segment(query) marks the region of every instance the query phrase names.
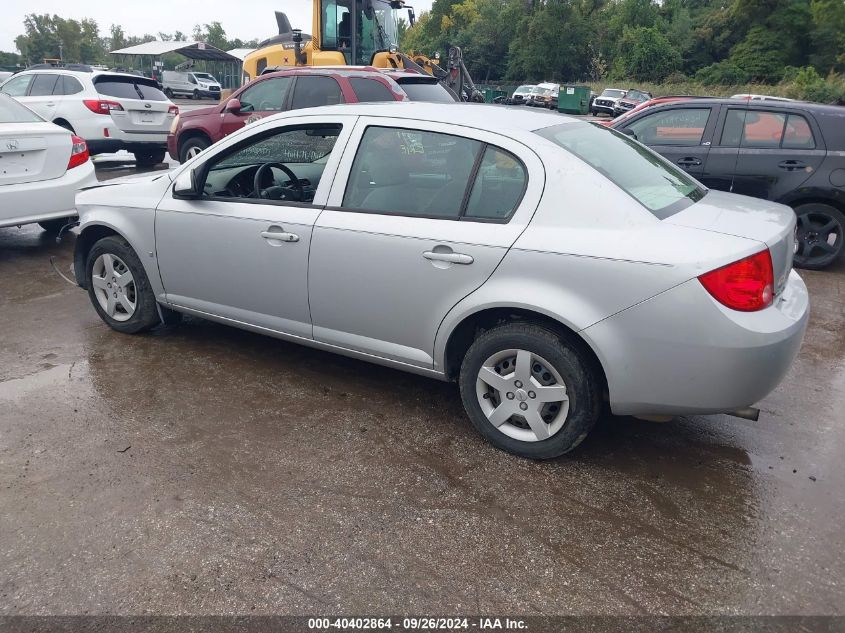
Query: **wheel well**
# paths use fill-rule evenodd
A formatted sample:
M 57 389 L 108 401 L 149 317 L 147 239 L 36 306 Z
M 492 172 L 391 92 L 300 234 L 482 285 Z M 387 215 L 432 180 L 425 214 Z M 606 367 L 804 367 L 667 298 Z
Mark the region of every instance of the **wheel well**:
M 833 207 L 843 213 L 845 213 L 845 205 L 840 201 L 828 198 L 818 197 L 812 197 L 808 198 L 801 198 L 790 202 L 789 205 L 793 210 L 797 207 L 806 204 L 810 204 L 814 203 L 819 204 L 824 204 Z
M 189 130 L 180 135 L 177 145 L 177 153 L 181 158 L 181 152 L 184 145 L 187 141 L 193 138 L 202 138 L 206 140 L 211 144 L 211 139 L 208 134 L 201 130 Z
M 118 232 L 106 226 L 100 225 L 94 225 L 85 228 L 77 237 L 74 255 L 74 271 L 77 282 L 81 287 L 86 288 L 86 282 L 85 267 L 88 257 L 89 252 L 96 242 L 105 237 L 113 235 L 120 236 Z
M 58 118 L 52 121 L 52 122 L 57 125 L 66 129 L 68 129 L 75 134 L 75 131 L 72 125 L 66 120 L 62 118 Z
M 536 324 L 550 329 L 579 351 L 588 362 L 601 382 L 603 392 L 607 391 L 607 379 L 602 365 L 595 353 L 586 341 L 569 327 L 546 315 L 522 308 L 492 308 L 475 313 L 467 317 L 452 331 L 446 346 L 445 372 L 451 381 L 457 378 L 463 358 L 477 336 L 484 331 L 501 324 L 515 322 Z

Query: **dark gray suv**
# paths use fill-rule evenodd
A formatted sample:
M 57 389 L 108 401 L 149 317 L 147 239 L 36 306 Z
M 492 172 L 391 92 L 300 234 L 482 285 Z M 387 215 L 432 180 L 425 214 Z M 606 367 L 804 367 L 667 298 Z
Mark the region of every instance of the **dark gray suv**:
M 792 206 L 798 216 L 798 239 L 794 265 L 810 269 L 821 269 L 833 263 L 845 248 L 845 108 L 798 102 L 747 101 L 734 99 L 709 99 L 674 102 L 646 109 L 611 126 L 647 145 L 688 172 L 710 188 L 772 200 Z

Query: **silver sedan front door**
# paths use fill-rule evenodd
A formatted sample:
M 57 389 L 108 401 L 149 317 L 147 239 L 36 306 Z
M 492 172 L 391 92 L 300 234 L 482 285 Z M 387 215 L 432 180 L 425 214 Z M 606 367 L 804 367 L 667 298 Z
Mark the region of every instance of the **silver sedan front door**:
M 157 208 L 155 233 L 158 262 L 168 302 L 198 313 L 299 337 L 313 338 L 308 301 L 307 268 L 313 225 L 325 202 L 336 166 L 355 117 L 336 117 L 315 123 L 296 123 L 296 119 L 261 125 L 249 136 L 237 135 L 225 150 L 202 155 L 206 158 L 195 169 L 204 193 L 197 199 L 181 199 L 169 191 Z M 260 182 L 255 190 L 257 170 Z

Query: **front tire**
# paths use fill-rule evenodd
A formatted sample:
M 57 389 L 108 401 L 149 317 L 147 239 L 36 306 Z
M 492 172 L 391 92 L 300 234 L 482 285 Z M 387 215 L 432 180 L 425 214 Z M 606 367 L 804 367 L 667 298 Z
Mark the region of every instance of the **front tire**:
M 592 367 L 579 351 L 551 330 L 537 325 L 515 323 L 496 327 L 481 334 L 473 343 L 463 359 L 459 379 L 462 401 L 473 425 L 481 435 L 499 449 L 530 459 L 550 459 L 558 457 L 576 448 L 592 428 L 599 416 L 601 405 L 599 382 Z
M 845 249 L 845 215 L 837 209 L 829 205 L 821 203 L 809 203 L 795 207 L 795 212 L 798 217 L 797 224 L 797 245 L 798 249 L 794 257 L 794 265 L 799 268 L 814 270 L 819 270 L 827 267 L 836 261 L 842 254 Z
M 89 297 L 100 318 L 113 329 L 123 333 L 133 334 L 148 330 L 160 323 L 154 294 L 145 271 L 137 255 L 131 247 L 122 237 L 110 236 L 97 241 L 89 253 L 86 265 L 86 280 Z
M 180 151 L 180 162 L 184 163 L 191 159 L 209 147 L 210 143 L 206 138 L 200 137 L 193 137 L 186 140 Z
M 194 90 L 193 94 L 192 96 L 194 100 L 198 100 L 201 98 L 200 94 L 198 90 Z

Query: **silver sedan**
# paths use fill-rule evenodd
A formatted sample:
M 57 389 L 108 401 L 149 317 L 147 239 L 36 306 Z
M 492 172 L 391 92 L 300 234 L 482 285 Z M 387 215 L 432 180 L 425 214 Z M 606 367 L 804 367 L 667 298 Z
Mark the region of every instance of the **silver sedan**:
M 338 106 L 276 115 L 236 132 L 171 173 L 85 191 L 76 198 L 81 223 L 75 258 L 76 276 L 101 318 L 115 330 L 136 334 L 189 314 L 439 379 L 457 381 L 467 414 L 478 431 L 497 447 L 529 458 L 554 458 L 576 447 L 590 431 L 606 402 L 615 414 L 649 416 L 726 412 L 745 415 L 782 380 L 799 349 L 808 319 L 808 291 L 792 267 L 795 218 L 790 208 L 774 203 L 709 190 L 635 141 L 603 127 L 551 113 L 488 106 L 400 103 Z

